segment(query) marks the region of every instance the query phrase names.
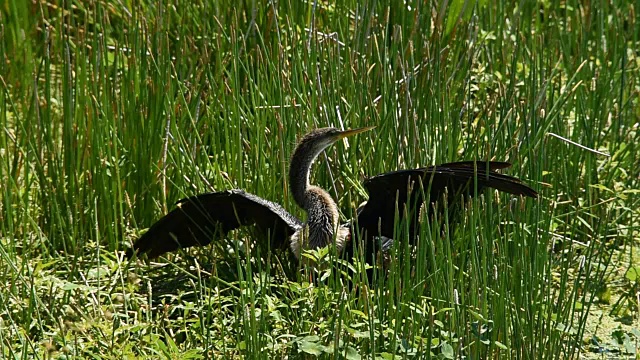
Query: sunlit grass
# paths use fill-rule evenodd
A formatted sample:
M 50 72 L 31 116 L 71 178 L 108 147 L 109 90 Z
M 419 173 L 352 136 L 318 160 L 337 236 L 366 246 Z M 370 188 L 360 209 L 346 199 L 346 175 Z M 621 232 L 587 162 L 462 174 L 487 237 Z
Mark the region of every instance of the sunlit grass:
M 349 358 L 576 358 L 583 349 L 632 354 L 640 338 L 634 279 L 624 277 L 638 247 L 638 156 L 639 31 L 634 3 L 480 3 L 449 2 L 447 6 L 399 1 L 389 5 L 373 2 L 186 2 L 171 5 L 67 1 L 34 4 L 9 0 L 0 12 L 0 275 L 6 285 L 0 293 L 0 347 L 3 357 L 261 357 L 343 356 Z M 496 159 L 514 163 L 507 173 L 524 179 L 542 195 L 535 201 L 490 192 L 464 210 L 456 227 L 442 234 L 439 225 L 453 219 L 443 218 L 422 227 L 416 248 L 409 247 L 402 225 L 386 271 L 377 272 L 369 284 L 364 263 L 339 261 L 328 251 L 319 270 L 292 270 L 285 255 L 260 248 L 246 252 L 252 233 L 244 230 L 211 247 L 181 252 L 151 263 L 123 261 L 122 251 L 181 197 L 238 187 L 280 204 L 299 217 L 304 215 L 288 193 L 288 162 L 297 139 L 309 129 L 325 126 L 352 128 L 374 125 L 376 129 L 330 147 L 313 168 L 313 182 L 330 191 L 346 221 L 367 196 L 361 181 L 378 173 L 465 159 Z M 630 342 L 603 346 L 605 335 L 584 334 L 596 301 L 605 303 L 613 290 L 617 316 L 631 318 L 621 330 Z M 624 271 L 607 271 L 612 257 Z

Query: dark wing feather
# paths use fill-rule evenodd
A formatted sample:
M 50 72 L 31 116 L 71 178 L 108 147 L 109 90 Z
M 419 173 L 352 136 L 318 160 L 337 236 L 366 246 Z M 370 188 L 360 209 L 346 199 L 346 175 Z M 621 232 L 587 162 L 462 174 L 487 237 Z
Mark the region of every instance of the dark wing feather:
M 511 164 L 507 162 L 493 161 L 485 162 L 487 161 L 458 161 L 460 162 L 445 163 L 435 166 L 441 168 L 450 168 L 457 169 L 462 168 L 473 169 L 477 166 L 479 171 L 486 171 L 487 167 L 491 171 L 501 170 L 507 168 L 511 166 Z
M 478 193 L 487 187 L 517 195 L 537 197 L 536 191 L 524 184 L 517 178 L 497 173 L 496 170 L 510 167 L 510 163 L 502 162 L 463 161 L 465 162 L 450 163 L 418 169 L 396 171 L 375 176 L 365 181 L 364 185 L 370 197 L 366 204 L 361 209 L 358 215 L 358 226 L 362 231 L 366 231 L 368 237 L 379 235 L 392 238 L 395 222 L 396 209 L 401 216 L 405 207 L 409 204 L 409 210 L 413 209 L 414 214 L 424 201 L 420 187 L 422 181 L 425 196 L 428 196 L 431 203 L 441 200 L 446 191 L 450 203 L 462 194 L 473 196 L 473 182 L 477 175 L 477 185 Z M 412 235 L 416 224 L 411 223 L 410 227 Z
M 241 190 L 230 190 L 226 191 L 202 194 L 180 200 L 176 208 L 152 225 L 134 244 L 133 249 L 128 251 L 128 257 L 132 256 L 134 252 L 147 254 L 149 258 L 154 258 L 168 252 L 193 246 L 203 246 L 209 244 L 215 236 L 225 236 L 230 231 L 245 225 L 251 225 L 255 224 L 265 237 L 270 236 L 272 243 L 272 248 L 279 248 L 287 246 L 289 237 L 302 226 L 301 221 L 290 214 L 278 204 L 269 201 Z

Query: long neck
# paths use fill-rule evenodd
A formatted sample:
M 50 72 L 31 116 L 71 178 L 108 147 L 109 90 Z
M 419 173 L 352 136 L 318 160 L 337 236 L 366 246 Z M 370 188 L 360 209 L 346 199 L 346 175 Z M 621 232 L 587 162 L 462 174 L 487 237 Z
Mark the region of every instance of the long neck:
M 309 182 L 310 170 L 312 164 L 322 150 L 321 148 L 316 152 L 304 145 L 300 145 L 295 150 L 291 160 L 289 172 L 289 183 L 291 192 L 297 204 L 303 209 L 307 210 L 306 199 L 306 192 L 310 186 Z
M 312 164 L 323 148 L 312 149 L 307 146 L 302 145 L 295 149 L 290 165 L 289 178 L 291 192 L 297 204 L 306 211 L 308 216 L 307 220 L 308 238 L 303 248 L 315 248 L 328 245 L 334 237 L 333 234 L 338 224 L 339 218 L 337 206 L 329 194 L 324 190 L 316 186 L 312 186 L 309 182 L 310 170 Z

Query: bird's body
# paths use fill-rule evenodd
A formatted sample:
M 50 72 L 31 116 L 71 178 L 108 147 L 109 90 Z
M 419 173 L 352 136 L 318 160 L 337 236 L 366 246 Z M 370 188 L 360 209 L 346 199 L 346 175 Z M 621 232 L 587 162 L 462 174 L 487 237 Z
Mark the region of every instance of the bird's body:
M 392 242 L 397 221 L 404 219 L 409 220 L 410 238 L 415 237 L 418 224 L 418 211 L 422 206 L 432 212 L 437 202 L 445 198 L 449 204 L 480 192 L 487 187 L 516 195 L 536 197 L 536 192 L 516 178 L 496 172 L 511 165 L 504 162 L 465 161 L 409 170 L 403 170 L 382 174 L 366 180 L 364 184 L 370 199 L 360 208 L 354 221 L 341 225 L 337 205 L 326 191 L 309 183 L 310 170 L 314 161 L 323 150 L 340 139 L 371 129 L 367 128 L 343 131 L 333 128 L 315 129 L 303 137 L 297 146 L 291 159 L 289 174 L 289 183 L 294 201 L 307 212 L 307 221 L 303 223 L 277 204 L 241 190 L 234 190 L 197 195 L 178 202 L 178 207 L 157 222 L 137 240 L 129 254 L 145 253 L 152 258 L 177 249 L 193 246 L 203 246 L 237 228 L 244 225 L 256 225 L 266 238 L 271 239 L 271 248 L 289 248 L 299 261 L 302 250 L 318 248 L 334 244 L 338 252 L 351 257 L 353 246 L 345 246 L 348 241 L 355 239 L 364 251 L 367 259 L 372 259 L 380 248 L 373 238 L 385 239 L 383 247 L 388 248 Z

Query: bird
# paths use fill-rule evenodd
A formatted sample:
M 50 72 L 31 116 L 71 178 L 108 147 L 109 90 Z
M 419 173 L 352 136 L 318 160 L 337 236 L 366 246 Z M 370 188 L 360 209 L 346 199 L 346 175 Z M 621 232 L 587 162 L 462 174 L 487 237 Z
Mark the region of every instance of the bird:
M 223 238 L 232 230 L 251 225 L 257 228 L 256 238 L 269 240 L 271 249 L 283 249 L 293 254 L 296 261 L 302 261 L 304 251 L 333 245 L 338 253 L 350 260 L 356 245 L 364 251 L 365 259 L 373 262 L 377 253 L 392 247 L 397 221 L 408 220 L 409 240 L 418 235 L 420 211 L 427 211 L 429 220 L 440 203 L 447 202 L 453 210 L 462 201 L 491 188 L 517 196 L 537 198 L 537 192 L 517 178 L 497 172 L 510 167 L 511 163 L 498 161 L 462 161 L 380 174 L 364 181 L 363 185 L 370 197 L 357 209 L 355 218 L 341 225 L 337 204 L 326 190 L 310 183 L 311 168 L 320 153 L 339 140 L 376 128 L 371 126 L 349 130 L 342 130 L 332 127 L 314 129 L 302 137 L 293 151 L 288 174 L 290 191 L 296 204 L 306 212 L 307 218 L 303 221 L 290 214 L 280 205 L 240 189 L 235 189 L 199 194 L 178 201 L 175 208 L 152 225 L 147 232 L 138 238 L 127 252 L 129 258 L 143 254 L 152 259 L 173 251 L 194 246 L 206 246 L 216 239 Z

